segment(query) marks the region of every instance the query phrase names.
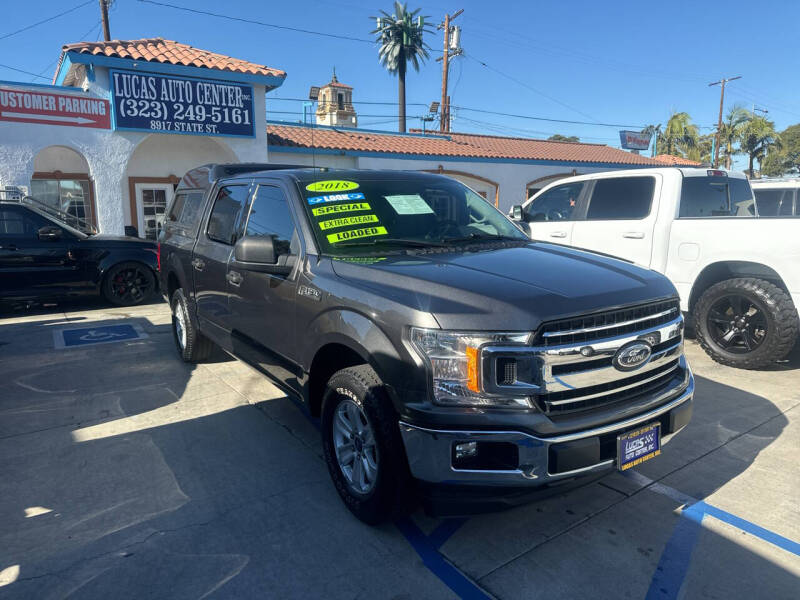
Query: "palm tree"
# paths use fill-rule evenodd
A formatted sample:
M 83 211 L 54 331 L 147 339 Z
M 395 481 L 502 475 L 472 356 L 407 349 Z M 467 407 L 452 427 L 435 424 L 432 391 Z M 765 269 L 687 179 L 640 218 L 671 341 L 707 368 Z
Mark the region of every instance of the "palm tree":
M 774 122 L 768 120 L 762 116 L 756 116 L 750 112 L 750 117 L 742 129 L 740 145 L 741 151 L 749 155 L 749 164 L 748 169 L 750 178 L 754 178 L 754 162 L 757 160 L 761 163 L 770 148 L 779 149 L 782 147 L 780 137 L 774 127 Z
M 720 130 L 720 150 L 724 157 L 725 169 L 730 170 L 732 163 L 732 156 L 737 153 L 734 151 L 734 145 L 739 142 L 743 128 L 750 118 L 750 113 L 746 109 L 739 105 L 734 105 L 728 112 Z
M 398 75 L 399 127 L 400 132 L 406 132 L 406 114 L 405 81 L 407 63 L 410 61 L 415 70 L 419 72 L 419 65 L 429 56 L 422 38 L 423 34 L 426 29 L 425 17 L 418 15 L 420 9 L 409 12 L 406 4 L 395 1 L 393 16 L 381 10 L 382 17 L 371 17 L 377 21 L 377 28 L 370 33 L 376 34 L 380 44 L 379 53 L 379 61 L 390 73 Z
M 664 153 L 677 156 L 684 156 L 693 148 L 697 145 L 698 139 L 698 127 L 691 122 L 691 117 L 685 112 L 674 112 L 670 117 L 666 125 L 663 135 Z
M 644 128 L 641 133 L 650 135 L 652 139 L 655 138 L 652 151 L 651 156 L 656 156 L 660 141 L 662 142 L 661 124 L 656 125 L 649 125 Z

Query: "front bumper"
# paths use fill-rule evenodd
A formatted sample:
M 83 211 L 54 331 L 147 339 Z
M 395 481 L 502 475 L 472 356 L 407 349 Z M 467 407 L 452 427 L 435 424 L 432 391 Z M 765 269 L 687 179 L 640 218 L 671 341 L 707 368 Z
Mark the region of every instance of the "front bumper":
M 662 445 L 666 443 L 690 421 L 695 380 L 687 367 L 687 384 L 677 395 L 674 389 L 664 393 L 664 403 L 646 412 L 624 420 L 587 430 L 551 437 L 540 437 L 517 431 L 481 431 L 437 430 L 420 427 L 401 421 L 400 428 L 412 475 L 418 480 L 431 484 L 533 488 L 567 480 L 601 473 L 614 468 L 616 461 L 616 436 L 637 426 L 655 422 L 662 423 Z M 493 443 L 504 448 L 516 448 L 517 464 L 508 468 L 454 468 L 454 445 L 468 442 Z

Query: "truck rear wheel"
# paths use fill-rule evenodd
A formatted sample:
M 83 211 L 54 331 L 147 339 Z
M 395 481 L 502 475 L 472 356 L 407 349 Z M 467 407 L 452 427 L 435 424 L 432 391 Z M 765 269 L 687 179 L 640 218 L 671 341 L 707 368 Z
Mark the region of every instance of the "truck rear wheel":
M 325 390 L 321 419 L 324 456 L 333 482 L 340 496 L 350 511 L 364 523 L 376 525 L 399 513 L 403 505 L 404 489 L 408 479 L 408 468 L 398 426 L 398 420 L 380 379 L 369 365 L 361 365 L 340 370 L 331 377 Z
M 196 320 L 189 309 L 187 301 L 183 291 L 179 288 L 173 294 L 171 298 L 172 320 L 172 327 L 174 340 L 179 353 L 184 362 L 194 363 L 203 361 L 209 357 L 213 348 L 213 342 L 207 338 L 199 331 Z
M 710 287 L 701 296 L 694 307 L 695 330 L 699 343 L 712 359 L 727 366 L 749 369 L 761 368 L 783 358 L 791 351 L 798 334 L 798 313 L 789 295 L 783 290 L 770 282 L 755 278 L 737 278 L 720 282 Z

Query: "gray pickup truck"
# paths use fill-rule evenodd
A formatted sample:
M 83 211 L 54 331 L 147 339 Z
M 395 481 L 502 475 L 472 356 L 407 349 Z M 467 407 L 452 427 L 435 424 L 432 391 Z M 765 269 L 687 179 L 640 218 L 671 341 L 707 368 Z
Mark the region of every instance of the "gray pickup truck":
M 513 223 L 468 187 L 440 175 L 390 171 L 339 171 L 242 164 L 202 166 L 187 173 L 177 189 L 160 238 L 161 288 L 172 308 L 176 346 L 184 361 L 203 361 L 215 345 L 258 369 L 320 419 L 325 457 L 334 485 L 352 513 L 373 525 L 408 507 L 407 498 L 418 498 L 433 514 L 454 514 L 512 505 L 618 469 L 627 469 L 653 457 L 691 418 L 694 381 L 683 354 L 683 321 L 674 287 L 661 275 L 620 260 L 528 239 Z

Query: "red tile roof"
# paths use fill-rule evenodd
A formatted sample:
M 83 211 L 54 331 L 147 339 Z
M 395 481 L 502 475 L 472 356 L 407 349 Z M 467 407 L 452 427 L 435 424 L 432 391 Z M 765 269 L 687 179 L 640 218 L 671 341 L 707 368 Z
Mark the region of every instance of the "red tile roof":
M 178 42 L 161 38 L 149 38 L 134 40 L 114 40 L 106 42 L 81 42 L 64 45 L 62 49 L 62 58 L 66 52 L 76 52 L 82 54 L 101 55 L 110 57 L 204 68 L 254 75 L 285 77 L 284 71 L 200 49 Z
M 652 159 L 603 145 L 472 134 L 455 133 L 428 135 L 379 133 L 360 130 L 275 124 L 270 123 L 267 128 L 269 147 L 291 147 L 360 152 L 376 152 L 394 154 L 414 154 L 418 155 L 558 161 L 581 163 L 602 163 L 649 166 L 658 166 Z
M 702 166 L 701 162 L 694 161 L 686 158 L 667 154 L 660 154 L 653 157 L 653 160 L 664 165 L 675 166 Z

